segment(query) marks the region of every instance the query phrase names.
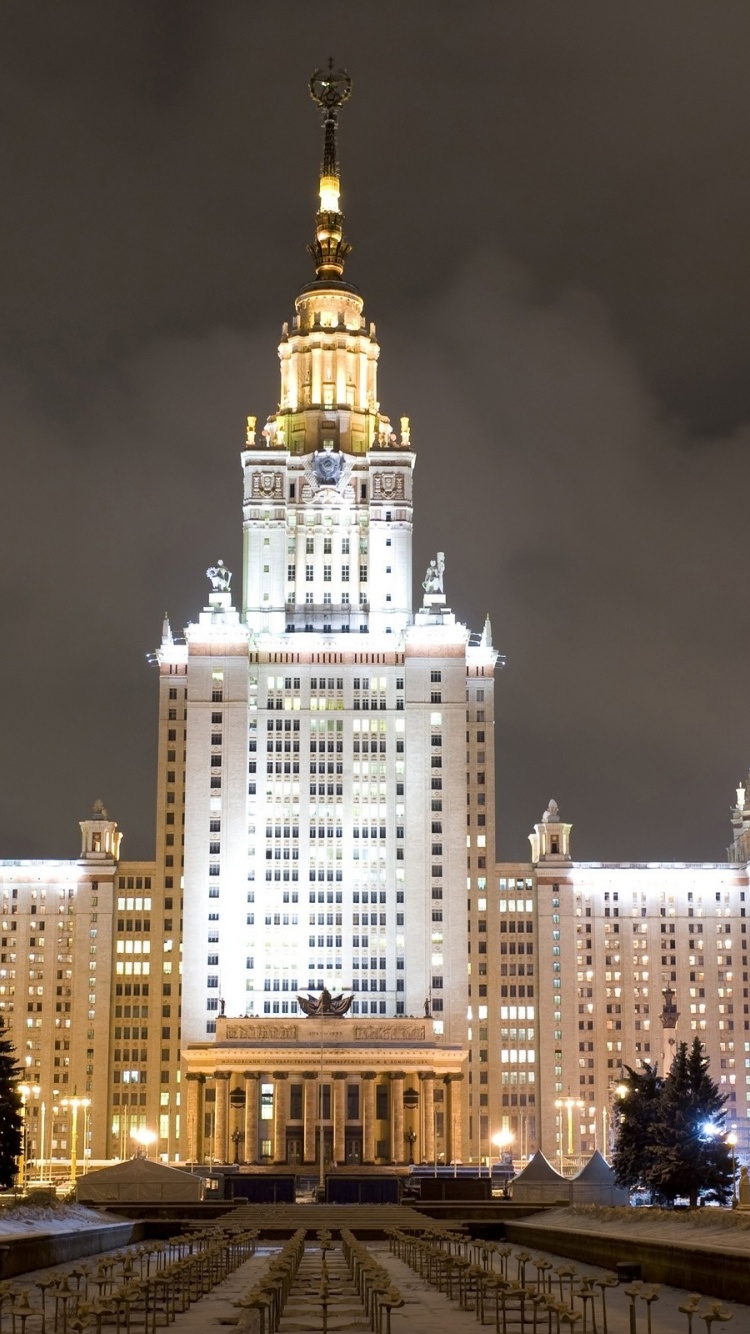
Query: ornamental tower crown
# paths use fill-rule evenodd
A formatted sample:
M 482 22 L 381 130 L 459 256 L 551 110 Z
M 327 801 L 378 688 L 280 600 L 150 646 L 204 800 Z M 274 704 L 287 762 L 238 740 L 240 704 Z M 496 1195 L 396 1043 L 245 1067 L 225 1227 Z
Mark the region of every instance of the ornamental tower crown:
M 362 294 L 343 275 L 350 246 L 344 235 L 337 134 L 339 113 L 351 95 L 351 78 L 330 61 L 326 70 L 316 70 L 309 83 L 312 99 L 322 112 L 323 146 L 314 239 L 308 248 L 315 264 L 315 277 L 298 292 L 292 324 L 284 324 L 279 348 L 280 386 L 278 406 L 257 437 L 257 418 L 248 416 L 243 466 L 245 478 L 245 539 L 243 614 L 251 631 L 276 634 L 299 631 L 329 633 L 376 630 L 396 634 L 411 623 L 411 543 L 413 455 L 408 417 L 402 417 L 398 436 L 380 409 L 377 386 L 378 347 L 374 324 L 366 324 Z
M 319 181 L 319 205 L 315 219 L 315 238 L 308 248 L 315 262 L 315 279 L 302 288 L 296 299 L 293 322 L 284 324 L 279 349 L 281 380 L 278 412 L 270 416 L 261 434 L 261 443 L 269 448 L 284 448 L 298 454 L 325 447 L 322 442 L 361 455 L 373 446 L 392 447 L 405 443 L 392 432 L 390 420 L 380 413 L 377 392 L 377 366 L 379 351 L 374 324 L 366 325 L 363 298 L 354 285 L 344 279 L 344 265 L 352 246 L 344 239 L 337 136 L 339 111 L 351 96 L 351 78 L 345 70 L 334 70 L 332 59 L 326 71 L 316 70 L 310 81 L 310 94 L 323 113 L 323 150 Z M 254 419 L 249 419 L 248 447 L 255 445 Z

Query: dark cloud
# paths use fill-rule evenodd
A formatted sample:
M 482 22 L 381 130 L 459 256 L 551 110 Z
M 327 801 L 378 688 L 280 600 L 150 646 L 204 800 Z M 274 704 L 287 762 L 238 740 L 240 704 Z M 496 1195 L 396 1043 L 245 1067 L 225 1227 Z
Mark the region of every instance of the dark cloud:
M 747 537 L 750 303 L 747 51 L 750 17 L 746 4 L 631 6 L 467 3 L 458 28 L 453 5 L 380 1 L 376 8 L 328 5 L 337 50 L 355 74 L 355 93 L 341 123 L 351 278 L 361 286 L 382 341 L 381 400 L 392 416 L 409 411 L 418 453 L 417 567 L 444 546 L 452 607 L 475 628 L 489 610 L 496 642 L 509 658 L 498 688 L 499 853 L 524 856 L 526 831 L 553 794 L 574 826 L 577 857 L 714 859 L 724 853 L 728 801 L 750 753 L 743 689 L 750 638 L 743 598 Z M 275 339 L 307 270 L 319 141 L 305 80 L 322 51 L 318 10 L 301 0 L 268 12 L 242 3 L 74 4 L 40 3 L 7 5 L 0 14 L 1 360 L 3 602 L 1 854 L 74 853 L 76 822 L 100 793 L 126 829 L 126 853 L 147 855 L 152 847 L 155 682 L 145 661 L 167 607 L 177 628 L 197 613 L 204 596 L 203 570 L 218 554 L 237 567 L 240 545 L 242 420 L 276 406 Z

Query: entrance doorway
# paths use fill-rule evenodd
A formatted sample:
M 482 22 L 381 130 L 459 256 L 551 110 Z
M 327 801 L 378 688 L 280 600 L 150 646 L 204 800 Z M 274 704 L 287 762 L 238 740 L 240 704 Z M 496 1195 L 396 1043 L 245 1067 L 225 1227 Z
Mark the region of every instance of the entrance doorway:
M 345 1161 L 347 1165 L 360 1165 L 362 1158 L 362 1146 L 361 1133 L 347 1133 L 345 1140 Z
M 286 1160 L 289 1165 L 293 1166 L 297 1166 L 301 1164 L 303 1160 L 303 1140 L 301 1136 L 297 1137 L 296 1135 L 287 1138 L 287 1147 Z

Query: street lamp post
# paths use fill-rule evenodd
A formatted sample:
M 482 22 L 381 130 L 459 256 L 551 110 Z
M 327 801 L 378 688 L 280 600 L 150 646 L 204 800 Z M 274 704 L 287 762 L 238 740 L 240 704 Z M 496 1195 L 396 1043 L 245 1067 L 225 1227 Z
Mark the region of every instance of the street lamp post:
M 30 1085 L 25 1083 L 18 1085 L 18 1090 L 21 1097 L 21 1151 L 18 1174 L 19 1181 L 22 1191 L 25 1187 L 28 1165 L 28 1140 L 27 1103 L 32 1097 L 39 1099 L 40 1089 L 38 1085 Z
M 555 1108 L 562 1114 L 563 1108 L 567 1113 L 567 1155 L 572 1157 L 574 1150 L 573 1127 L 573 1113 L 574 1109 L 580 1109 L 584 1107 L 584 1102 L 580 1099 L 574 1098 L 569 1093 L 568 1097 L 555 1099 Z M 560 1130 L 560 1137 L 561 1141 L 560 1152 L 561 1164 L 562 1162 L 562 1124 Z
M 502 1129 L 492 1137 L 492 1144 L 498 1149 L 498 1165 L 500 1165 L 504 1151 L 509 1149 L 515 1138 L 512 1131 L 507 1127 Z M 492 1165 L 490 1156 L 490 1179 L 492 1174 Z
M 46 1105 L 43 1099 L 41 1105 L 39 1145 L 40 1143 L 39 1164 L 39 1178 L 42 1182 L 46 1180 L 45 1174 L 46 1170 L 46 1151 L 45 1146 L 46 1124 Z
M 87 1100 L 84 1105 L 83 1134 L 84 1138 L 83 1151 L 84 1176 L 87 1171 L 87 1163 L 90 1158 L 90 1136 L 89 1132 L 90 1100 Z
M 726 1136 L 726 1142 L 729 1146 L 731 1150 L 732 1162 L 732 1209 L 737 1208 L 738 1202 L 736 1184 L 736 1149 L 738 1138 L 736 1132 L 733 1128 Z
M 77 1096 L 74 1089 L 72 1097 L 61 1099 L 61 1106 L 71 1109 L 71 1177 L 74 1187 L 77 1177 L 77 1121 L 79 1108 L 88 1108 L 91 1104 L 91 1099 Z
M 630 1091 L 628 1085 L 623 1082 L 620 1082 L 610 1088 L 610 1141 L 609 1148 L 612 1155 L 617 1141 L 618 1130 L 620 1125 L 620 1115 L 617 1109 L 617 1104 L 622 1102 L 627 1096 Z M 605 1152 L 605 1157 L 609 1156 Z

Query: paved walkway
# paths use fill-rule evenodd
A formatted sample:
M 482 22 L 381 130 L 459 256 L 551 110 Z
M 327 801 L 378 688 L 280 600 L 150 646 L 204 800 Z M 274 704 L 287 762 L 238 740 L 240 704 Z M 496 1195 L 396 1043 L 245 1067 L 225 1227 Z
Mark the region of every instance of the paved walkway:
M 266 1245 L 261 1244 L 252 1258 L 247 1261 L 185 1312 L 178 1315 L 169 1329 L 175 1334 L 210 1334 L 213 1330 L 217 1334 L 235 1325 L 241 1313 L 234 1304 L 254 1285 L 267 1266 L 269 1259 L 280 1250 L 280 1246 Z
M 228 1222 L 249 1228 L 257 1228 L 265 1237 L 277 1230 L 288 1236 L 298 1229 L 305 1228 L 312 1239 L 318 1230 L 326 1229 L 334 1233 L 345 1227 L 359 1236 L 370 1234 L 383 1236 L 386 1229 L 399 1227 L 411 1230 L 442 1231 L 461 1228 L 460 1219 L 436 1220 L 404 1205 L 371 1205 L 250 1204 L 236 1208 L 216 1222 L 219 1227 Z

